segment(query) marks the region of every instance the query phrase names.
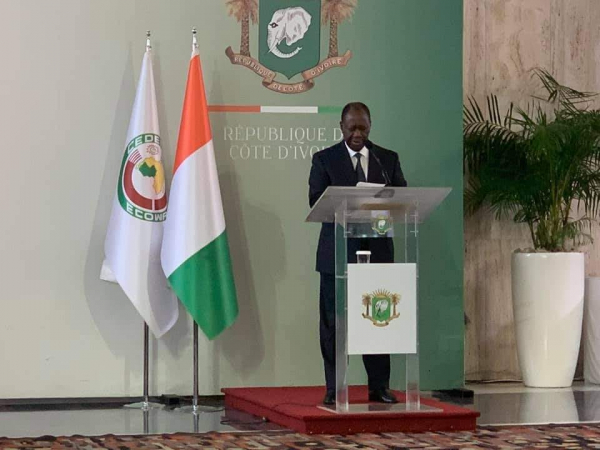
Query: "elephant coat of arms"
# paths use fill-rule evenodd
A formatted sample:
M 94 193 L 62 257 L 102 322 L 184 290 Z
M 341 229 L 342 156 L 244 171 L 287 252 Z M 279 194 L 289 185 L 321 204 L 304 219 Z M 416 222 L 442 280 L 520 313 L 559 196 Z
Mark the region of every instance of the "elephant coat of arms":
M 314 87 L 314 79 L 332 68 L 346 66 L 352 55 L 348 49 L 341 57 L 338 50 L 338 25 L 351 17 L 359 0 L 259 0 L 245 0 L 225 0 L 229 13 L 241 23 L 241 40 L 239 53 L 235 53 L 230 45 L 225 52 L 232 64 L 245 66 L 263 78 L 263 86 L 276 92 L 291 94 L 306 92 Z M 250 55 L 250 23 L 259 25 L 258 39 L 259 41 L 258 60 Z M 329 50 L 327 58 L 320 60 L 321 26 L 329 26 Z M 276 80 L 277 74 L 281 74 L 289 80 L 300 73 L 302 81 L 286 82 Z
M 400 300 L 400 295 L 392 293 L 384 289 L 380 289 L 370 294 L 363 294 L 362 299 L 362 303 L 366 310 L 362 315 L 362 317 L 371 321 L 375 326 L 382 327 L 388 326 L 392 320 L 393 320 L 401 316 L 397 311 L 397 306 Z
M 379 215 L 372 220 L 372 229 L 380 235 L 384 236 L 393 228 L 392 221 L 391 217 L 383 215 Z

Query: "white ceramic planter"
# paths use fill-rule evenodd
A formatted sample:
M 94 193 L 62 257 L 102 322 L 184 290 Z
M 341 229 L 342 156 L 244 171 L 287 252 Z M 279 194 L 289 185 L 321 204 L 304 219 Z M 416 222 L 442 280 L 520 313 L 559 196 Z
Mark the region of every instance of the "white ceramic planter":
M 532 387 L 566 387 L 571 386 L 577 362 L 582 329 L 585 278 L 583 253 L 514 253 L 512 259 L 512 294 L 518 353 L 519 361 L 525 385 Z
M 583 340 L 584 350 L 584 378 L 586 382 L 600 384 L 600 277 L 586 278 L 585 287 L 585 302 L 584 325 L 584 336 Z

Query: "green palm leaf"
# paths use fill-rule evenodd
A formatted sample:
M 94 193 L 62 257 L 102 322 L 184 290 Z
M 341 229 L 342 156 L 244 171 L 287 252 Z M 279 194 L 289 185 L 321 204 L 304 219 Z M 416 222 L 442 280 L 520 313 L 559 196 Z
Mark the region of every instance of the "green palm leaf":
M 482 208 L 490 209 L 497 217 L 511 217 L 515 222 L 528 224 L 534 247 L 548 251 L 564 251 L 591 241 L 591 228 L 600 210 L 600 111 L 588 109 L 589 101 L 597 94 L 578 91 L 560 84 L 545 70 L 537 68 L 534 72 L 547 94 L 546 98 L 536 97 L 523 108 L 511 104 L 502 115 L 497 96 L 491 95 L 486 98 L 486 108 L 481 108 L 476 99 L 469 96 L 463 110 L 464 142 L 464 169 L 467 180 L 464 193 L 465 211 L 469 215 Z M 573 206 L 579 208 L 581 217 L 570 217 Z

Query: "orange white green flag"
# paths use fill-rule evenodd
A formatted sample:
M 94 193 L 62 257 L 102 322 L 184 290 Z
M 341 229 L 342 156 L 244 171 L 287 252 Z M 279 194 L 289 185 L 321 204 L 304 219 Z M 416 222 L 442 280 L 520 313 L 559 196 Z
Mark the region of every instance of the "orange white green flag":
M 162 267 L 174 292 L 209 339 L 213 339 L 234 322 L 239 314 L 231 262 L 221 195 L 199 53 L 195 41 L 190 63 L 170 193 L 169 210 L 166 220 L 161 255 Z

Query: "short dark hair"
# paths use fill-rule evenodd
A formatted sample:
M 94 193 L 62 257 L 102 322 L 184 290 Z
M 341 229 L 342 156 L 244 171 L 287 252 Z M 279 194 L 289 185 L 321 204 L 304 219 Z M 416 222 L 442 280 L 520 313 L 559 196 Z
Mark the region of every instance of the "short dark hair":
M 361 111 L 365 112 L 369 119 L 369 122 L 371 122 L 371 117 L 369 108 L 364 103 L 360 102 L 352 102 L 345 105 L 342 111 L 341 118 L 342 122 L 343 121 L 346 114 L 352 110 L 353 111 Z

